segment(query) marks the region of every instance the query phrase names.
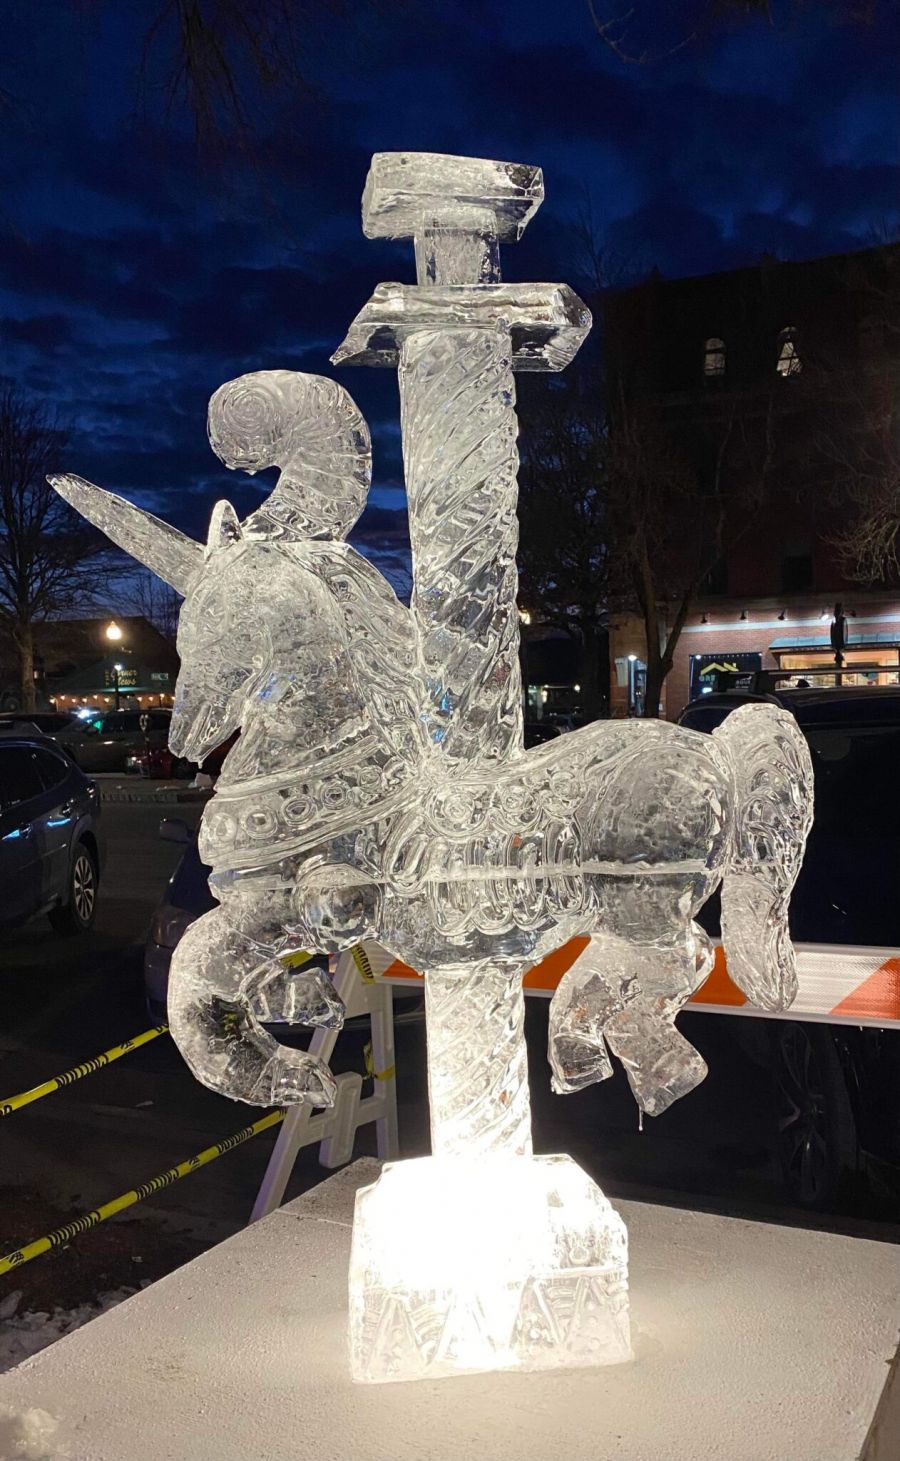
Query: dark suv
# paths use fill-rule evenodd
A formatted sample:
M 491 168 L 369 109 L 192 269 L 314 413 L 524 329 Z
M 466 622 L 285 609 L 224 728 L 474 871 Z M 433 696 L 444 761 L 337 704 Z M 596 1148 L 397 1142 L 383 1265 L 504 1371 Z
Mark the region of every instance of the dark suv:
M 53 742 L 37 734 L 29 736 L 14 732 L 0 733 L 0 923 L 11 925 L 45 912 L 56 932 L 73 935 L 88 930 L 95 918 L 103 849 L 100 827 L 100 798 L 96 787 Z
M 797 943 L 846 947 L 849 959 L 858 948 L 900 949 L 900 686 L 857 686 L 808 689 L 776 687 L 758 693 L 742 690 L 706 694 L 683 710 L 678 723 L 692 729 L 711 732 L 736 706 L 749 703 L 775 703 L 794 715 L 811 751 L 815 780 L 815 817 L 790 909 L 791 933 Z M 742 1043 L 752 1042 L 771 1065 L 775 1075 L 781 1160 L 793 1198 L 808 1206 L 829 1206 L 843 1170 L 856 1165 L 861 1155 L 900 1170 L 900 1035 L 898 1031 L 836 1023 L 739 1019 Z M 718 899 L 712 899 L 700 915 L 711 933 L 718 934 Z
M 131 758 L 166 747 L 171 719 L 171 710 L 156 707 L 143 711 L 139 708 L 114 711 L 95 710 L 84 715 L 62 712 L 28 711 L 0 713 L 0 731 L 17 731 L 26 734 L 36 731 L 54 741 L 87 773 L 124 772 Z

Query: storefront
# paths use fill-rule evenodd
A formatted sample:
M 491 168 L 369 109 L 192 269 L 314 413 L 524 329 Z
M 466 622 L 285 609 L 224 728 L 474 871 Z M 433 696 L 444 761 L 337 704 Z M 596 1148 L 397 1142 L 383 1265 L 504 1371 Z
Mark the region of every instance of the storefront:
M 48 698 L 58 711 L 75 711 L 85 707 L 101 709 L 172 706 L 175 677 L 173 671 L 157 669 L 143 664 L 129 663 L 125 652 L 119 651 L 122 657 L 113 664 L 107 659 L 77 672 L 57 683 Z
M 717 675 L 721 673 L 731 673 L 751 675 L 762 668 L 762 655 L 757 652 L 733 651 L 708 652 L 690 655 L 690 700 L 715 690 L 717 682 Z
M 884 684 L 900 684 L 900 635 L 892 631 L 880 633 L 854 633 L 851 629 L 843 654 L 842 685 Z M 811 686 L 834 684 L 834 674 L 817 673 L 835 665 L 835 652 L 828 638 L 817 635 L 807 637 L 797 636 L 775 639 L 770 648 L 778 668 L 801 675 Z

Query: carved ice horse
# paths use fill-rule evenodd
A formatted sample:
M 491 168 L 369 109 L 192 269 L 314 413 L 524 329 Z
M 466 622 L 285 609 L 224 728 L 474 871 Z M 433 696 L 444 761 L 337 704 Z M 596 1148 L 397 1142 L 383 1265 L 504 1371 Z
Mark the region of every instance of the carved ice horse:
M 811 814 L 810 771 L 805 745 L 790 716 L 767 706 L 734 712 L 712 738 L 662 723 L 600 722 L 526 754 L 514 732 L 502 757 L 451 770 L 433 753 L 423 706 L 422 628 L 376 571 L 342 540 L 364 505 L 371 467 L 367 428 L 349 395 L 330 380 L 277 371 L 257 373 L 222 386 L 210 404 L 210 443 L 231 468 L 282 468 L 275 492 L 243 525 L 227 503 L 217 504 L 205 548 L 119 498 L 72 476 L 53 479 L 57 490 L 83 514 L 185 596 L 177 638 L 182 659 L 169 743 L 179 754 L 198 760 L 240 727 L 202 824 L 200 847 L 220 906 L 191 926 L 173 957 L 168 1011 L 173 1035 L 198 1078 L 228 1096 L 258 1104 L 297 1101 L 329 1105 L 335 1086 L 325 1065 L 272 1039 L 263 1021 L 339 1024 L 343 1013 L 329 980 L 316 969 L 285 970 L 279 956 L 300 947 L 331 954 L 371 936 L 427 971 L 433 1105 L 449 1138 L 473 1146 L 530 1140 L 521 1013 L 521 970 L 567 938 L 588 933 L 591 943 L 561 983 L 551 1009 L 551 1061 L 557 1090 L 572 1090 L 610 1073 L 606 1044 L 623 1060 L 640 1105 L 654 1114 L 703 1078 L 704 1063 L 675 1029 L 674 1016 L 711 967 L 711 947 L 692 917 L 723 877 L 723 933 L 732 974 L 756 1002 L 779 1008 L 792 998 L 793 962 L 784 919 Z M 496 1128 L 482 1119 L 488 1089 L 498 1114 Z M 465 582 L 455 602 L 465 611 Z
M 380 924 L 380 847 L 389 818 L 413 796 L 421 742 L 412 679 L 416 658 L 412 620 L 380 573 L 342 540 L 366 504 L 371 458 L 368 428 L 348 394 L 331 380 L 276 370 L 243 377 L 220 388 L 210 403 L 208 435 L 225 464 L 254 472 L 277 464 L 282 470 L 274 493 L 241 525 L 227 501 L 215 506 L 206 547 L 114 495 L 71 475 L 52 479 L 58 492 L 117 543 L 185 595 L 177 634 L 181 661 L 169 740 L 177 753 L 197 762 L 239 728 L 241 735 L 227 756 L 200 831 L 200 854 L 213 868 L 210 885 L 221 905 L 192 924 L 173 955 L 168 1002 L 170 1030 L 197 1077 L 224 1095 L 261 1105 L 289 1101 L 331 1105 L 335 1085 L 324 1063 L 275 1041 L 261 1022 L 339 1025 L 344 1012 L 329 979 L 314 967 L 286 970 L 279 957 L 299 948 L 330 954 L 374 935 Z

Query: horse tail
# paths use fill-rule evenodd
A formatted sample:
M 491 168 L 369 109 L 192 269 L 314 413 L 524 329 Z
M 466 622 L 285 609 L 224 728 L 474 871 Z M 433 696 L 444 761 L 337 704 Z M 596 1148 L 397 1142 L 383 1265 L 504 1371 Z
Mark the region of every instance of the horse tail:
M 808 746 L 792 715 L 776 706 L 754 704 L 737 708 L 712 734 L 730 766 L 736 792 L 732 823 L 731 843 L 722 886 L 722 934 L 729 974 L 752 1002 L 770 1011 L 787 1008 L 798 993 L 795 954 L 788 928 L 788 902 L 800 868 L 813 815 L 813 769 Z

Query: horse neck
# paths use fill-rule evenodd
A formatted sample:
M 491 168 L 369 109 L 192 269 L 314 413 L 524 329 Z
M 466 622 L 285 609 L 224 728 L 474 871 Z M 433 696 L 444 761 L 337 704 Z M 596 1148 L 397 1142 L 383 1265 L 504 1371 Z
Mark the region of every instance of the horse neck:
M 299 572 L 287 613 L 273 622 L 269 662 L 259 680 L 286 684 L 292 705 L 292 724 L 288 734 L 273 733 L 271 716 L 261 696 L 248 700 L 240 739 L 222 767 L 226 781 L 280 777 L 286 785 L 310 772 L 311 763 L 331 754 L 365 760 L 386 751 L 407 761 L 421 760 L 424 748 L 419 709 L 422 685 L 413 620 L 378 571 L 344 542 L 304 542 L 279 546 Z M 298 644 L 297 618 L 304 605 L 316 623 L 317 635 Z M 303 684 L 314 682 L 322 686 L 316 700 L 303 701 Z

